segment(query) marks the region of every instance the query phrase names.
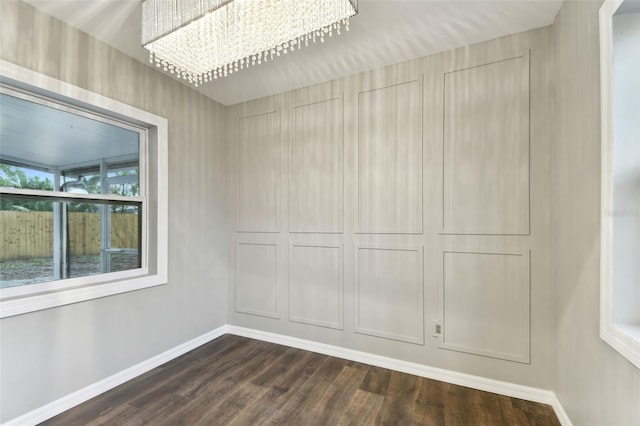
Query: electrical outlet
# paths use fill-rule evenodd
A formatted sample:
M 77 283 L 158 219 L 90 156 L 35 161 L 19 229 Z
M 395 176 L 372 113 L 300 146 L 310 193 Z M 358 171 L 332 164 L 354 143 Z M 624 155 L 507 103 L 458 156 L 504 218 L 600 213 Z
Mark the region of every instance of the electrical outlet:
M 440 338 L 442 334 L 442 326 L 440 321 L 438 320 L 434 320 L 433 323 L 433 337 L 438 338 Z

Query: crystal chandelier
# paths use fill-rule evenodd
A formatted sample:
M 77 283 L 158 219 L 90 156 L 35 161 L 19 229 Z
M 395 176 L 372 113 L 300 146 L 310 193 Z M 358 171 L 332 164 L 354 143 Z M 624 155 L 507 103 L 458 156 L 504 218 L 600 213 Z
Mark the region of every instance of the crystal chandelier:
M 150 53 L 150 61 L 166 71 L 188 81 L 196 86 L 246 67 L 260 63 L 307 45 L 318 40 L 322 42 L 334 33 L 340 34 L 342 28 L 349 30 L 349 18 L 357 13 L 357 0 L 142 0 L 142 44 Z

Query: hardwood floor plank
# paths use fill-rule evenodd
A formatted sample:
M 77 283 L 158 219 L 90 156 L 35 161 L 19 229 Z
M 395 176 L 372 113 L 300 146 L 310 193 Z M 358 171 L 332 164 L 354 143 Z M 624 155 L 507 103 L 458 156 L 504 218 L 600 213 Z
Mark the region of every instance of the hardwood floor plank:
M 244 407 L 250 405 L 267 391 L 266 388 L 254 385 L 248 381 L 237 386 L 234 392 L 213 410 L 209 410 L 194 426 L 205 426 L 227 424 L 241 424 L 233 419 L 242 412 Z
M 206 359 L 197 360 L 186 369 L 181 369 L 166 380 L 160 380 L 152 387 L 143 390 L 128 403 L 134 406 L 139 407 L 155 400 L 164 393 L 172 393 L 180 391 L 186 392 L 184 387 L 197 387 L 198 384 L 207 379 L 209 375 L 214 376 L 219 376 L 230 370 L 244 360 L 250 359 L 254 353 L 258 353 L 264 346 L 256 342 L 248 341 L 246 346 L 240 345 L 224 351 L 218 356 L 209 361 Z
M 466 426 L 470 421 L 465 411 L 465 404 L 464 397 L 465 399 L 466 388 L 450 384 L 444 384 L 444 396 L 443 400 L 445 411 L 445 425 L 462 426 Z
M 269 386 L 280 377 L 286 374 L 300 362 L 304 362 L 305 358 L 303 354 L 300 353 L 300 350 L 293 348 L 288 348 L 272 365 L 271 367 L 253 378 L 250 382 L 258 386 L 268 387 Z
M 357 389 L 354 393 L 346 409 L 341 415 L 336 424 L 339 425 L 373 425 L 384 402 L 384 397 L 381 395 Z
M 346 361 L 341 359 L 331 357 L 327 357 L 318 367 L 316 371 L 296 389 L 296 393 L 288 392 L 288 398 L 284 405 L 272 416 L 267 419 L 268 423 L 276 425 L 285 424 L 309 424 L 313 420 L 310 416 L 310 412 L 318 397 L 335 379 L 346 365 Z
M 391 371 L 389 370 L 378 367 L 374 367 L 370 367 L 360 388 L 365 391 L 374 393 L 385 396 L 387 393 L 387 389 L 389 385 L 389 380 Z
M 336 424 L 354 396 L 366 374 L 368 370 L 356 367 L 351 367 L 347 365 L 342 370 L 336 378 L 322 394 L 313 408 L 310 413 L 311 418 L 318 424 L 331 425 Z
M 535 403 L 528 401 L 517 399 L 511 399 L 511 404 L 515 409 L 519 416 L 519 417 L 523 419 L 523 424 L 525 424 L 524 419 L 530 423 L 528 424 L 533 424 L 543 426 L 559 426 L 560 424 L 551 407 L 547 405 Z M 535 423 L 531 421 L 535 418 Z
M 412 424 L 412 419 L 411 414 L 413 411 L 413 404 L 415 400 L 419 378 L 408 374 L 392 371 L 390 374 L 388 390 L 383 404 L 376 420 L 376 424 L 387 425 L 397 425 Z
M 202 419 L 211 410 L 215 409 L 224 402 L 226 397 L 232 394 L 237 388 L 237 381 L 230 379 L 220 379 L 209 382 L 206 386 L 201 388 L 200 392 L 189 400 L 184 406 L 159 421 L 158 426 L 193 425 Z
M 217 359 L 217 354 L 233 351 L 247 351 L 247 343 L 251 340 L 231 335 L 225 335 L 215 340 L 216 345 L 204 345 L 190 352 L 144 374 L 126 383 L 100 395 L 92 399 L 92 404 L 85 403 L 47 421 L 43 425 L 57 424 L 62 425 L 84 425 L 93 419 L 107 416 L 110 411 L 123 404 L 129 404 L 133 396 L 140 395 L 163 386 L 163 384 L 169 381 L 177 374 L 187 371 L 195 366 L 200 359 L 207 359 L 207 353 L 210 358 Z M 220 345 L 217 344 L 220 339 Z
M 127 418 L 134 417 L 139 411 L 139 409 L 128 404 L 122 404 L 103 414 L 96 418 L 84 423 L 87 426 L 106 426 L 114 424 L 123 424 Z
M 265 393 L 251 405 L 246 408 L 235 420 L 240 424 L 261 424 L 271 417 L 284 406 L 289 399 L 291 394 L 299 391 L 299 387 L 311 377 L 317 369 L 328 357 L 324 355 L 307 352 L 304 357 L 281 376 L 277 377 Z
M 187 400 L 182 396 L 174 394 L 168 394 L 161 397 L 152 403 L 148 404 L 137 412 L 134 417 L 126 420 L 127 426 L 141 426 L 155 424 L 159 422 L 168 415 L 186 405 Z
M 444 397 L 445 387 L 443 383 L 428 379 L 422 379 L 418 381 L 416 395 L 413 410 L 413 416 L 419 424 L 437 425 L 445 425 L 444 408 Z
M 203 365 L 203 369 L 195 379 L 184 383 L 177 392 L 181 395 L 187 397 L 191 397 L 199 392 L 200 388 L 216 378 L 224 379 L 231 378 L 238 383 L 250 379 L 266 370 L 274 362 L 274 358 L 279 357 L 287 348 L 283 346 L 267 344 L 266 343 L 255 348 L 255 350 L 246 356 L 234 358 L 222 368 L 213 366 L 209 364 Z M 238 368 L 235 366 L 242 366 Z
M 282 425 L 418 425 L 541 425 L 558 426 L 559 422 L 550 406 L 479 391 L 311 352 L 235 336 L 226 335 L 47 421 L 46 425 L 124 425 L 128 426 L 143 425 L 177 426 L 182 425 L 255 425 L 261 424 Z
M 490 407 L 491 394 L 469 389 L 467 403 L 473 423 L 479 426 L 490 426 L 492 421 L 496 421 L 502 424 L 506 424 L 504 417 L 502 412 L 494 413 L 490 412 L 491 406 Z

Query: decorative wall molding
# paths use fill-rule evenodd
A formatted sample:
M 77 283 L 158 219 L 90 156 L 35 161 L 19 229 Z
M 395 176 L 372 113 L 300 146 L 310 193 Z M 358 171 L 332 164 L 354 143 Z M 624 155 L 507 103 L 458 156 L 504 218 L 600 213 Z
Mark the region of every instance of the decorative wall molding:
M 442 215 L 441 234 L 482 235 L 530 235 L 531 206 L 530 79 L 529 50 L 513 55 L 507 55 L 501 59 L 493 58 L 485 63 L 461 64 L 443 73 L 442 138 L 443 171 L 442 182 Z M 477 107 L 478 103 L 484 105 L 480 111 Z M 498 128 L 489 123 L 501 123 Z
M 280 188 L 281 182 L 280 173 L 282 140 L 281 129 L 281 114 L 279 110 L 270 111 L 242 116 L 237 118 L 235 127 L 237 143 L 236 149 L 238 172 L 236 176 L 237 194 L 236 203 L 237 209 L 236 232 L 273 233 L 280 231 Z
M 355 169 L 357 199 L 355 205 L 355 233 L 370 234 L 422 234 L 424 227 L 424 196 L 423 192 L 424 180 L 424 170 L 423 157 L 424 152 L 423 77 L 420 73 L 407 81 L 382 84 L 376 87 L 367 87 L 357 92 L 354 104 L 357 109 L 355 120 L 357 135 L 355 139 L 356 148 Z
M 280 319 L 279 308 L 278 286 L 279 278 L 279 264 L 278 243 L 257 242 L 237 241 L 235 247 L 235 271 L 234 275 L 235 279 L 235 312 Z M 273 249 L 274 255 L 272 276 L 268 275 L 265 270 L 253 271 L 253 274 L 249 274 L 249 278 L 253 278 L 253 282 L 244 283 L 246 287 L 256 284 L 260 287 L 254 287 L 254 289 L 242 288 L 240 279 L 245 277 L 239 276 L 241 261 L 239 254 L 239 250 L 241 246 L 268 247 Z M 269 301 L 268 292 L 264 291 L 264 286 L 269 284 L 273 286 L 272 291 L 274 302 L 273 310 L 263 309 L 260 307 L 242 305 L 247 301 L 251 303 L 258 301 L 258 302 Z M 253 256 L 249 261 L 254 261 L 254 266 L 259 256 Z M 242 298 L 249 296 L 249 300 L 242 302 Z M 245 294 L 240 293 L 240 290 L 245 290 Z M 270 265 L 263 265 L 268 268 Z
M 355 278 L 354 287 L 354 316 L 355 332 L 388 339 L 423 345 L 424 341 L 424 263 L 423 246 L 393 246 L 363 245 L 355 244 L 354 263 Z M 402 276 L 406 273 L 411 273 L 411 269 L 404 265 L 398 265 L 397 270 L 381 270 L 384 262 L 379 258 L 367 270 L 374 270 L 367 296 L 362 298 L 364 292 L 364 281 L 360 269 L 362 261 L 361 257 L 362 251 L 370 251 L 377 254 L 386 252 L 396 256 L 401 253 L 415 253 L 415 268 L 413 277 Z M 409 294 L 411 289 L 403 289 L 398 286 L 403 283 L 403 277 L 405 284 L 415 285 L 415 294 Z M 367 312 L 367 308 L 385 306 L 387 311 Z M 381 303 L 391 299 L 395 299 L 395 303 Z M 360 300 L 365 299 L 369 301 L 370 307 Z M 381 279 L 385 281 L 382 287 L 377 281 Z M 410 309 L 412 306 L 416 310 L 412 313 Z M 397 327 L 406 326 L 403 330 Z
M 528 364 L 530 363 L 531 309 L 531 251 L 512 251 L 447 249 L 442 252 L 442 285 L 440 297 L 442 316 L 443 330 L 440 348 Z M 502 298 L 498 302 L 491 295 L 500 294 Z M 500 329 L 495 329 L 494 324 L 509 325 Z
M 288 228 L 290 233 L 340 234 L 344 231 L 344 94 L 290 106 L 289 127 L 288 131 L 289 141 L 289 171 Z
M 342 244 L 304 244 L 291 242 L 289 248 L 289 283 L 288 288 L 289 310 L 289 321 L 296 322 L 315 326 L 326 327 L 341 330 L 343 330 L 344 319 L 344 257 Z M 334 287 L 333 295 L 335 296 L 335 306 L 325 310 L 330 312 L 335 310 L 337 317 L 334 321 L 318 318 L 311 318 L 314 313 L 310 303 L 299 306 L 295 305 L 295 298 L 293 297 L 296 291 L 305 291 L 298 288 L 294 282 L 296 275 L 295 270 L 297 263 L 293 261 L 295 249 L 306 249 L 319 249 L 337 251 L 338 258 L 336 263 L 337 271 L 333 271 L 337 276 L 335 281 L 330 284 Z M 308 289 L 308 298 L 313 300 L 313 305 L 318 305 L 322 299 L 328 299 L 332 294 L 332 289 L 327 286 L 322 285 L 322 290 L 321 294 L 314 293 L 312 289 Z M 302 272 L 306 275 L 310 275 L 313 279 L 317 280 L 319 274 L 317 270 L 311 272 L 308 265 Z M 326 305 L 318 307 L 327 309 Z M 318 257 L 312 258 L 317 261 Z

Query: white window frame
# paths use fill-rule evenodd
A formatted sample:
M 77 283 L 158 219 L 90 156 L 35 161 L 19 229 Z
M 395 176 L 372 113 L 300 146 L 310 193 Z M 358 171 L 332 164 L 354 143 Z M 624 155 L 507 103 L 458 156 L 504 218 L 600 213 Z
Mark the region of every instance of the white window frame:
M 6 61 L 0 60 L 0 83 L 44 97 L 126 123 L 146 137 L 141 138 L 140 151 L 140 197 L 123 197 L 97 194 L 85 195 L 44 191 L 3 188 L 2 194 L 24 194 L 50 198 L 55 201 L 82 199 L 136 202 L 142 203 L 142 249 L 141 268 L 8 288 L 0 290 L 0 318 L 12 316 L 160 285 L 168 283 L 168 121 L 164 118 Z
M 613 321 L 613 275 L 612 267 L 613 263 L 613 213 L 614 209 L 613 200 L 613 88 L 613 32 L 612 17 L 624 0 L 606 0 L 599 11 L 601 84 L 601 210 L 600 297 L 600 337 L 640 370 L 640 325 L 626 324 L 618 324 Z

